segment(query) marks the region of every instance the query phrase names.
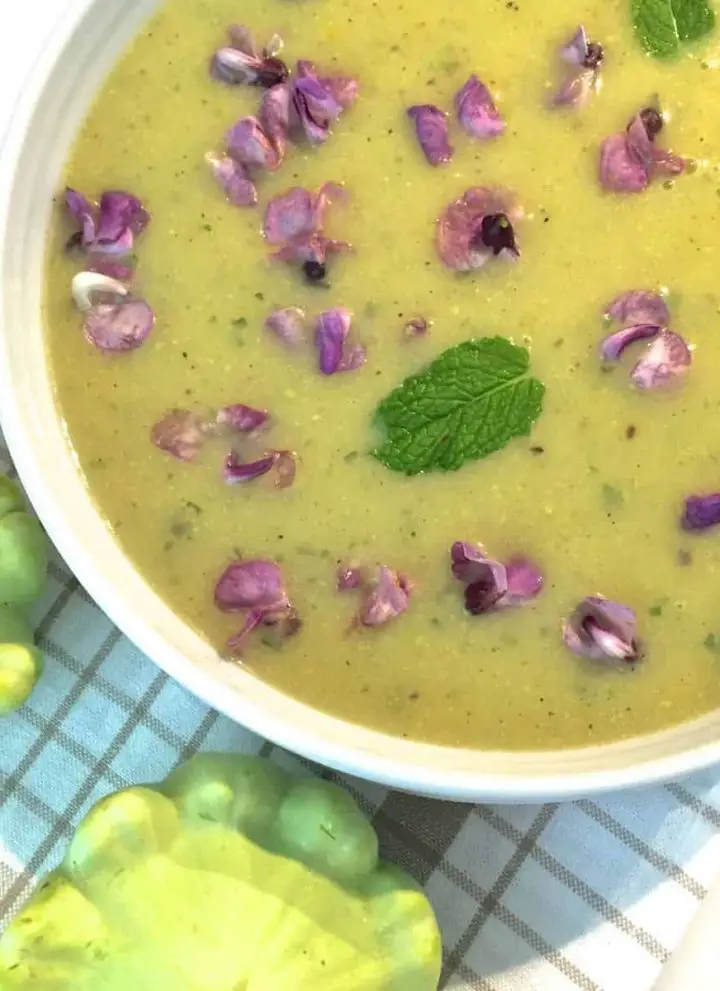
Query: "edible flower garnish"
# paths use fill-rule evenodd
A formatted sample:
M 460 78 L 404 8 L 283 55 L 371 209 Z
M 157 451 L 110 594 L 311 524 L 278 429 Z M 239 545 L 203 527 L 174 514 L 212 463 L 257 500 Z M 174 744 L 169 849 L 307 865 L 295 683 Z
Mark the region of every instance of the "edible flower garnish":
M 434 105 L 412 105 L 407 111 L 408 117 L 413 121 L 419 143 L 429 163 L 434 167 L 451 161 L 453 150 L 449 143 L 447 117 L 445 113 Z
M 585 28 L 581 24 L 570 40 L 560 48 L 559 54 L 562 61 L 571 67 L 561 85 L 554 95 L 552 101 L 553 106 L 569 106 L 575 108 L 582 106 L 587 100 L 591 92 L 599 88 L 600 80 L 600 70 L 604 60 L 603 47 L 598 43 L 589 41 Z
M 618 193 L 636 193 L 644 191 L 653 179 L 678 176 L 684 172 L 687 166 L 687 161 L 667 150 L 655 146 L 655 140 L 664 127 L 664 117 L 657 106 L 648 106 L 634 116 L 625 130 L 606 138 L 600 149 L 599 179 L 605 189 Z
M 271 257 L 300 266 L 309 284 L 323 284 L 327 273 L 327 260 L 329 255 L 352 250 L 347 242 L 328 239 L 323 232 L 324 218 L 327 208 L 333 200 L 344 197 L 344 188 L 336 183 L 325 183 L 315 195 L 299 187 L 294 187 L 271 200 L 267 206 L 264 219 L 264 236 L 271 245 L 282 245 Z
M 367 583 L 368 579 L 367 571 L 363 566 L 353 562 L 339 564 L 336 573 L 336 581 L 338 591 L 347 591 L 361 588 Z
M 318 351 L 320 372 L 325 375 L 331 375 L 340 372 L 357 370 L 366 362 L 366 349 L 361 345 L 346 347 L 352 324 L 352 314 L 346 308 L 338 307 L 321 313 L 317 318 L 315 333 L 315 343 Z
M 218 156 L 212 152 L 208 152 L 205 157 L 212 171 L 213 175 L 225 193 L 228 202 L 236 206 L 253 206 L 257 204 L 258 198 L 256 187 L 246 167 L 227 155 Z
M 523 217 L 523 211 L 513 194 L 501 189 L 493 189 L 485 187 L 472 187 L 449 205 L 438 220 L 436 235 L 436 249 L 443 262 L 448 266 L 459 271 L 467 271 L 480 268 L 493 258 L 499 256 L 510 259 L 518 259 L 520 252 L 515 237 L 514 225 Z
M 690 531 L 706 529 L 720 524 L 720 492 L 703 495 L 693 495 L 686 498 L 681 523 L 683 529 Z
M 305 314 L 303 310 L 297 307 L 285 307 L 275 311 L 268 316 L 265 321 L 265 328 L 271 332 L 284 344 L 292 348 L 298 347 L 305 343 Z
M 230 85 L 247 84 L 269 88 L 285 81 L 288 77 L 289 71 L 285 63 L 277 57 L 283 46 L 282 38 L 275 34 L 264 49 L 258 51 L 250 30 L 241 25 L 233 25 L 228 30 L 230 44 L 219 49 L 212 57 L 210 70 L 213 78 Z
M 86 339 L 103 351 L 126 351 L 139 347 L 152 330 L 155 318 L 152 310 L 144 300 L 130 297 L 128 288 L 120 281 L 95 271 L 82 271 L 72 279 L 72 293 L 75 304 L 85 315 L 84 331 Z
M 216 421 L 219 426 L 225 426 L 242 433 L 251 433 L 266 425 L 270 417 L 266 410 L 259 410 L 244 404 L 233 404 L 223 408 L 218 412 Z
M 412 318 L 405 323 L 403 327 L 403 335 L 406 340 L 411 340 L 426 336 L 429 332 L 431 323 L 428 319 L 421 315 Z
M 106 256 L 121 257 L 132 253 L 135 238 L 144 231 L 150 220 L 150 216 L 138 199 L 125 191 L 107 191 L 102 194 L 99 205 L 92 203 L 85 197 L 69 186 L 64 193 L 67 207 L 80 226 L 79 230 L 69 238 L 68 249 L 79 247 L 92 256 Z
M 263 129 L 267 137 L 273 145 L 280 160 L 284 157 L 286 148 L 290 123 L 290 88 L 286 85 L 277 85 L 266 91 L 263 97 L 258 116 Z
M 243 462 L 235 451 L 231 451 L 226 458 L 223 473 L 224 481 L 229 485 L 241 484 L 254 481 L 274 469 L 276 474 L 275 487 L 279 489 L 289 488 L 294 483 L 296 475 L 296 456 L 293 452 L 274 450 L 253 461 Z
M 240 119 L 229 131 L 226 139 L 228 155 L 234 160 L 247 169 L 256 168 L 273 171 L 279 167 L 282 161 L 282 156 L 273 142 L 265 132 L 259 120 L 253 116 L 248 116 Z
M 631 663 L 642 658 L 642 647 L 636 636 L 636 613 L 628 607 L 600 596 L 590 596 L 582 600 L 568 619 L 564 622 L 562 632 L 564 644 L 575 653 L 592 660 L 619 663 Z
M 638 389 L 646 390 L 665 386 L 686 374 L 692 362 L 692 353 L 686 342 L 679 334 L 669 331 L 663 331 L 651 344 L 644 357 L 640 359 L 631 372 L 631 380 Z
M 215 602 L 218 609 L 227 613 L 247 612 L 244 627 L 228 641 L 227 649 L 232 657 L 241 653 L 248 635 L 259 626 L 275 627 L 282 638 L 296 634 L 301 626 L 297 613 L 288 596 L 280 567 L 272 562 L 263 560 L 235 561 L 223 572 L 215 587 Z
M 408 577 L 388 567 L 380 566 L 372 578 L 366 568 L 354 562 L 339 565 L 336 575 L 338 591 L 344 591 L 361 589 L 364 594 L 363 601 L 351 625 L 351 629 L 362 627 L 378 627 L 383 626 L 397 618 L 408 609 L 414 584 Z
M 208 431 L 208 426 L 197 414 L 185 409 L 175 409 L 168 411 L 151 429 L 151 439 L 154 445 L 182 462 L 189 462 L 195 459 L 205 441 Z
M 291 126 L 313 144 L 322 144 L 329 138 L 331 126 L 339 117 L 344 107 L 338 100 L 333 87 L 328 80 L 320 80 L 312 62 L 302 60 L 297 63 L 295 76 L 291 83 Z
M 137 349 L 149 335 L 154 325 L 155 319 L 153 311 L 143 299 L 127 299 L 114 303 L 99 303 L 87 311 L 84 327 L 85 338 L 102 351 L 119 352 Z
M 495 105 L 492 95 L 486 85 L 480 81 L 474 73 L 456 94 L 454 99 L 457 116 L 462 127 L 471 135 L 480 139 L 492 138 L 501 135 L 506 127 L 506 123 Z
M 692 353 L 684 339 L 678 334 L 667 329 L 670 318 L 666 303 L 660 295 L 651 291 L 639 290 L 624 293 L 615 299 L 606 310 L 606 317 L 621 323 L 623 327 L 606 336 L 601 343 L 600 350 L 604 361 L 616 361 L 630 344 L 651 338 L 652 343 L 631 371 L 631 380 L 639 389 L 646 390 L 664 386 L 688 372 L 692 359 Z
M 514 556 L 506 565 L 487 557 L 483 545 L 457 541 L 453 544 L 450 551 L 452 575 L 465 585 L 465 607 L 473 615 L 480 615 L 496 609 L 525 605 L 540 594 L 543 584 L 543 576 L 536 564 L 526 557 Z
M 356 624 L 368 627 L 376 627 L 383 626 L 399 617 L 408 609 L 413 588 L 413 584 L 407 577 L 388 567 L 379 567 L 377 579 L 370 586 L 366 597 L 356 617 Z

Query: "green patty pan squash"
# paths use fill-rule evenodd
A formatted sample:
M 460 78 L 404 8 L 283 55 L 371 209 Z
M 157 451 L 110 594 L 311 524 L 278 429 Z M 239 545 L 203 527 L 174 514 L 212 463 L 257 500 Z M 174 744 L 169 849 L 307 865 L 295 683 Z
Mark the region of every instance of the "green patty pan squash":
M 36 518 L 29 513 L 23 494 L 17 485 L 6 476 L 0 475 L 0 716 L 7 715 L 25 703 L 42 672 L 42 656 L 33 643 L 33 633 L 26 615 L 26 607 L 42 593 L 45 586 L 48 560 L 48 544 L 43 530 Z
M 318 779 L 296 780 L 266 759 L 238 755 L 198 754 L 159 785 L 129 788 L 101 800 L 78 827 L 60 869 L 48 876 L 0 941 L 0 988 L 45 991 L 436 991 L 440 970 L 440 937 L 432 909 L 419 887 L 401 871 L 378 860 L 377 834 L 344 789 Z

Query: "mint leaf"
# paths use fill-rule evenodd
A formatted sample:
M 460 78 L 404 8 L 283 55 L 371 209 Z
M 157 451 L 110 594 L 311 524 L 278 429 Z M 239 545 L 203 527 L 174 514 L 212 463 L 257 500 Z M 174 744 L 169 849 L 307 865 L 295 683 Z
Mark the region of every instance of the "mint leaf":
M 380 403 L 375 417 L 386 430 L 385 441 L 372 453 L 390 469 L 412 475 L 423 472 L 457 470 L 468 460 L 479 459 L 503 448 L 516 436 L 528 434 L 541 412 L 545 388 L 541 382 L 529 376 L 529 352 L 503 337 L 467 341 L 447 350 L 423 371 L 407 379 Z
M 715 13 L 708 0 L 632 0 L 632 17 L 634 30 L 647 53 L 658 58 L 672 58 L 680 54 L 682 43 L 698 40 L 715 27 Z

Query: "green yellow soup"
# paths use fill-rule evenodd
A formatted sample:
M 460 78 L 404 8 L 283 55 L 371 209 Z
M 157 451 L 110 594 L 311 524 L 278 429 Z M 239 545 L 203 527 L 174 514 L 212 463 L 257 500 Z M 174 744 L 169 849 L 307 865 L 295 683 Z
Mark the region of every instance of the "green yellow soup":
M 127 188 L 143 200 L 154 219 L 138 244 L 138 285 L 156 310 L 157 327 L 138 351 L 105 355 L 86 342 L 68 287 L 79 262 L 62 251 L 68 221 L 59 214 L 48 257 L 46 319 L 59 408 L 98 508 L 139 570 L 176 611 L 219 648 L 240 623 L 214 607 L 213 586 L 226 564 L 236 556 L 278 560 L 305 625 L 277 651 L 255 636 L 242 661 L 261 679 L 329 713 L 411 739 L 482 748 L 538 749 L 603 743 L 667 727 L 720 706 L 720 534 L 686 535 L 677 524 L 685 494 L 719 488 L 720 246 L 720 76 L 715 68 L 720 35 L 671 63 L 650 59 L 633 36 L 626 0 L 531 0 L 451 4 L 394 0 L 245 0 L 169 0 L 110 75 L 83 127 L 67 167 L 67 182 L 93 197 L 108 188 Z M 546 384 L 545 409 L 531 435 L 453 473 L 404 477 L 372 458 L 374 408 L 394 387 L 454 343 L 499 334 L 530 347 L 533 373 Z M 222 86 L 208 78 L 207 59 L 239 16 L 262 42 L 279 31 L 288 60 L 312 58 L 327 70 L 357 75 L 362 94 L 321 148 L 291 148 L 282 169 L 259 180 L 260 209 L 228 205 L 203 161 L 238 117 L 257 111 L 257 89 Z M 187 466 L 150 444 L 150 427 L 170 407 L 204 410 L 235 402 L 270 410 L 273 445 L 298 451 L 296 485 L 278 492 L 265 480 L 243 487 L 224 486 L 219 469 L 226 449 L 212 442 Z M 666 289 L 674 327 L 696 347 L 693 366 L 681 388 L 662 394 L 633 391 L 625 361 L 608 375 L 597 358 L 605 305 L 618 293 L 633 288 Z M 294 184 L 314 190 L 327 180 L 345 183 L 350 201 L 330 213 L 329 232 L 352 242 L 355 252 L 335 262 L 327 290 L 306 286 L 293 268 L 271 263 L 259 229 L 266 200 Z M 443 266 L 434 251 L 434 223 L 446 205 L 470 186 L 499 184 L 515 190 L 527 215 L 518 229 L 522 258 L 461 277 Z M 598 146 L 656 93 L 669 117 L 662 141 L 698 163 L 695 171 L 631 197 L 603 194 L 597 179 Z M 455 540 L 479 541 L 500 560 L 521 551 L 539 562 L 545 575 L 544 592 L 530 606 L 472 618 L 448 569 L 448 549 Z M 331 306 L 348 306 L 368 353 L 367 366 L 352 374 L 321 377 L 310 350 L 288 353 L 262 327 L 271 309 L 292 304 L 314 313 Z M 452 125 L 453 161 L 434 170 L 422 156 L 405 110 L 425 101 L 450 109 L 453 95 L 474 70 L 492 88 L 509 128 L 495 141 L 477 142 Z M 581 659 L 562 646 L 561 623 L 580 599 L 597 592 L 635 608 L 647 657 L 626 671 Z M 358 599 L 335 591 L 335 563 L 349 557 L 402 570 L 417 582 L 409 611 L 387 627 L 347 633 Z M 561 73 L 556 49 L 581 22 L 606 49 L 601 88 L 581 111 L 549 111 L 546 102 Z M 433 321 L 428 337 L 407 341 L 402 325 L 418 313 Z

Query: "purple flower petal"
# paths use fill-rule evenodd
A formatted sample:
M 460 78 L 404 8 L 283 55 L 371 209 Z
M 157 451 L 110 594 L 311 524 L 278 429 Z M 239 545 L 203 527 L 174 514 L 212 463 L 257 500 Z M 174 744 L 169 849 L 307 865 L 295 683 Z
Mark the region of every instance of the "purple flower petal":
M 232 25 L 228 31 L 230 45 L 219 49 L 212 58 L 210 69 L 212 77 L 221 82 L 231 85 L 246 84 L 270 87 L 285 81 L 289 74 L 286 64 L 276 56 L 283 47 L 282 39 L 275 34 L 266 48 L 261 52 L 257 49 L 252 34 L 244 25 Z
M 117 261 L 107 257 L 96 257 L 91 254 L 88 255 L 87 264 L 87 271 L 97 273 L 122 282 L 127 282 L 133 279 L 133 270 L 131 266 L 121 261 Z
M 242 656 L 247 641 L 251 633 L 257 628 L 263 624 L 265 616 L 264 609 L 252 609 L 247 613 L 244 624 L 238 632 L 228 639 L 226 646 L 226 652 L 230 658 L 236 658 Z
M 580 25 L 575 33 L 569 41 L 560 48 L 560 55 L 561 59 L 571 65 L 584 66 L 588 53 L 589 42 L 587 34 L 584 27 Z
M 550 105 L 557 107 L 566 106 L 577 108 L 583 105 L 592 91 L 597 86 L 600 68 L 604 60 L 604 53 L 601 44 L 590 42 L 582 24 L 569 41 L 559 49 L 560 58 L 572 67 L 572 71 L 567 75 L 554 95 Z
M 449 143 L 447 115 L 436 106 L 426 104 L 412 106 L 407 110 L 407 114 L 414 123 L 417 136 L 423 151 L 430 165 L 436 166 L 449 162 L 453 154 L 453 150 Z
M 687 166 L 686 160 L 665 149 L 656 147 L 654 143 L 664 124 L 661 112 L 657 107 L 647 107 L 634 116 L 624 132 L 612 135 L 603 142 L 600 152 L 599 179 L 605 188 L 614 192 L 642 192 L 654 177 L 676 176 L 684 172 Z
M 294 452 L 288 451 L 275 451 L 276 461 L 276 478 L 275 487 L 280 490 L 288 489 L 294 484 L 297 473 L 297 458 Z
M 243 404 L 232 404 L 221 409 L 217 416 L 217 423 L 221 426 L 226 426 L 238 432 L 249 433 L 257 430 L 266 425 L 270 417 L 266 410 L 259 410 Z
M 87 247 L 95 241 L 95 208 L 83 195 L 68 186 L 65 191 L 65 200 L 68 208 L 80 225 L 82 234 L 82 244 Z
M 226 459 L 223 472 L 224 481 L 230 485 L 252 482 L 275 469 L 276 473 L 275 488 L 284 489 L 289 487 L 294 483 L 296 475 L 296 457 L 294 453 L 289 451 L 272 451 L 263 457 L 250 462 L 242 462 L 235 451 L 231 451 Z
M 467 271 L 480 268 L 497 254 L 514 259 L 520 254 L 515 243 L 513 225 L 522 218 L 523 212 L 515 197 L 507 191 L 490 189 L 486 187 L 473 187 L 449 205 L 438 220 L 436 235 L 436 249 L 441 259 L 447 266 L 459 271 Z
M 196 457 L 205 442 L 208 427 L 196 414 L 191 411 L 183 409 L 175 409 L 168 411 L 151 429 L 151 440 L 155 446 L 183 462 L 190 462 Z
M 245 167 L 230 157 L 226 156 L 219 157 L 209 152 L 206 157 L 215 178 L 223 190 L 229 202 L 236 206 L 248 207 L 256 204 L 258 199 L 255 184 L 250 178 Z
M 263 128 L 281 160 L 284 156 L 286 148 L 289 125 L 291 92 L 289 84 L 280 84 L 268 89 L 265 94 L 258 115 Z
M 367 569 L 360 565 L 355 563 L 346 563 L 338 566 L 336 573 L 337 591 L 344 591 L 355 590 L 363 587 L 367 583 L 368 579 Z
M 507 591 L 498 604 L 502 606 L 520 606 L 527 603 L 539 595 L 543 587 L 544 578 L 538 566 L 532 560 L 518 555 L 506 563 Z
M 242 484 L 254 481 L 274 469 L 277 459 L 275 452 L 251 462 L 242 462 L 235 451 L 231 451 L 226 458 L 223 474 L 224 481 L 229 485 Z
M 303 310 L 297 307 L 286 307 L 275 311 L 268 316 L 265 321 L 265 327 L 273 333 L 286 345 L 293 348 L 298 347 L 304 343 L 305 314 Z
M 653 169 L 656 176 L 673 178 L 684 173 L 688 166 L 688 161 L 684 158 L 673 153 L 667 149 L 657 148 L 653 148 Z
M 117 352 L 131 350 L 140 346 L 150 333 L 154 325 L 155 319 L 152 309 L 144 300 L 133 299 L 113 304 L 99 304 L 94 306 L 87 313 L 84 328 L 86 339 L 101 350 Z
M 649 170 L 653 160 L 653 148 L 654 132 L 652 138 L 642 114 L 637 114 L 631 120 L 625 132 L 626 145 L 630 154 L 648 170 Z
M 230 564 L 218 580 L 215 590 L 215 602 L 218 608 L 225 612 L 234 612 L 250 609 L 262 610 L 264 617 L 268 614 L 278 616 L 290 607 L 290 601 L 287 594 L 281 569 L 276 563 L 264 560 L 250 560 Z
M 584 106 L 594 87 L 596 80 L 596 74 L 588 69 L 568 74 L 552 97 L 551 105 L 557 107 L 567 106 L 577 108 Z
M 599 596 L 586 597 L 576 608 L 570 617 L 563 625 L 563 641 L 575 653 L 593 660 L 629 663 L 640 659 L 642 651 L 636 636 L 636 616 L 634 611 L 622 605 Z
M 342 106 L 334 97 L 330 87 L 319 79 L 311 63 L 301 60 L 297 65 L 296 76 L 291 87 L 291 106 L 295 120 L 304 134 L 311 143 L 318 144 L 325 142 L 329 136 L 331 124 L 339 117 L 342 111 Z
M 228 28 L 228 37 L 232 47 L 242 53 L 252 56 L 259 56 L 259 50 L 256 45 L 251 31 L 247 26 L 239 24 L 231 24 Z
M 502 590 L 502 584 L 498 580 L 501 575 L 506 582 L 504 566 L 496 562 L 489 562 L 497 566 L 497 574 L 493 574 L 493 569 L 488 566 L 484 577 L 475 581 L 465 587 L 464 597 L 466 610 L 472 615 L 481 615 L 491 611 L 499 606 L 505 594 Z
M 270 200 L 266 208 L 264 220 L 264 234 L 270 244 L 279 244 L 289 242 L 300 235 L 312 233 L 315 225 L 314 203 L 312 194 L 300 187 L 293 187 L 284 193 Z
M 254 167 L 272 171 L 278 168 L 282 161 L 282 156 L 276 147 L 265 133 L 258 119 L 252 116 L 240 119 L 227 134 L 227 152 L 236 161 L 247 168 Z
M 642 359 L 636 364 L 631 373 L 631 380 L 639 389 L 646 390 L 666 386 L 676 379 L 686 374 L 692 362 L 692 354 L 685 340 L 679 335 L 670 331 L 663 331 L 656 338 Z
M 506 127 L 505 122 L 496 107 L 489 89 L 473 74 L 455 96 L 455 106 L 460 123 L 467 132 L 473 136 L 482 139 L 496 137 L 503 133 Z
M 625 131 L 610 136 L 603 141 L 600 152 L 599 179 L 603 187 L 609 191 L 620 193 L 634 193 L 644 191 L 649 184 L 650 178 L 648 168 L 635 157 L 628 146 L 627 137 Z
M 211 60 L 210 67 L 211 76 L 216 80 L 229 85 L 248 84 L 253 84 L 257 82 L 262 59 L 255 55 L 248 54 L 233 47 L 227 46 L 219 49 L 215 52 Z
M 474 615 L 480 615 L 496 609 L 523 605 L 540 594 L 543 584 L 543 574 L 534 562 L 524 556 L 516 556 L 505 565 L 498 561 L 488 558 L 482 545 L 456 541 L 450 549 L 452 575 L 465 585 L 465 604 L 467 611 Z
M 452 545 L 450 552 L 452 574 L 458 580 L 466 584 L 480 580 L 486 576 L 488 564 L 497 564 L 489 560 L 482 545 L 458 541 Z
M 366 357 L 364 348 L 358 344 L 346 353 L 345 346 L 351 328 L 352 314 L 346 308 L 338 307 L 321 313 L 317 318 L 315 336 L 315 342 L 319 355 L 319 368 L 323 375 L 331 375 L 337 372 L 354 370 L 364 364 Z
M 349 372 L 357 370 L 363 366 L 367 360 L 367 354 L 365 346 L 360 343 L 351 347 L 344 355 L 337 371 L 342 372 Z
M 242 657 L 248 636 L 257 628 L 261 626 L 271 629 L 272 642 L 280 644 L 284 640 L 297 634 L 302 627 L 302 622 L 294 609 L 290 606 L 280 614 L 274 614 L 261 608 L 249 610 L 242 628 L 227 641 L 226 652 L 230 658 Z
M 106 243 L 112 245 L 121 240 L 129 229 L 135 237 L 141 234 L 147 227 L 150 221 L 150 215 L 138 198 L 124 191 L 107 191 L 102 194 L 100 202 L 96 236 L 96 245 Z
M 654 324 L 635 324 L 610 334 L 603 339 L 600 346 L 601 356 L 606 361 L 614 361 L 618 359 L 627 346 L 639 340 L 657 337 L 662 332 L 662 327 Z
M 324 267 L 327 257 L 333 254 L 351 251 L 352 247 L 348 242 L 329 239 L 319 233 L 297 236 L 272 255 L 274 259 L 295 265 L 301 265 L 306 273 L 306 281 L 310 284 L 326 285 Z M 308 263 L 321 268 L 309 270 Z
M 359 93 L 359 87 L 358 82 L 355 78 L 346 76 L 337 76 L 333 77 L 326 77 L 320 79 L 321 84 L 328 90 L 335 101 L 344 109 L 350 106 L 358 99 Z
M 329 239 L 322 233 L 324 215 L 331 202 L 345 195 L 343 186 L 328 181 L 314 195 L 299 187 L 292 188 L 269 202 L 264 216 L 264 235 L 270 243 L 284 245 L 271 256 L 286 263 L 302 265 L 308 284 L 324 284 L 326 271 L 325 264 L 328 255 L 352 249 L 347 242 Z
M 426 336 L 429 332 L 431 323 L 423 316 L 418 316 L 412 318 L 406 322 L 403 328 L 403 334 L 407 341 Z
M 686 497 L 683 516 L 681 522 L 682 528 L 689 531 L 702 530 L 720 524 L 720 492 L 706 495 L 695 495 Z
M 377 580 L 370 590 L 356 618 L 356 625 L 360 625 L 373 628 L 385 625 L 399 617 L 408 609 L 413 584 L 406 578 L 394 570 L 386 567 L 380 567 Z
M 151 217 L 138 199 L 125 191 L 107 191 L 102 194 L 100 204 L 97 208 L 75 190 L 68 188 L 65 195 L 67 205 L 82 227 L 81 234 L 71 238 L 71 242 L 76 243 L 78 236 L 83 247 L 98 255 L 122 256 L 132 252 L 135 237 L 144 231 Z
M 622 293 L 606 309 L 606 316 L 621 323 L 626 326 L 637 324 L 648 324 L 666 327 L 670 318 L 667 306 L 662 296 L 655 292 L 644 290 L 638 290 Z

